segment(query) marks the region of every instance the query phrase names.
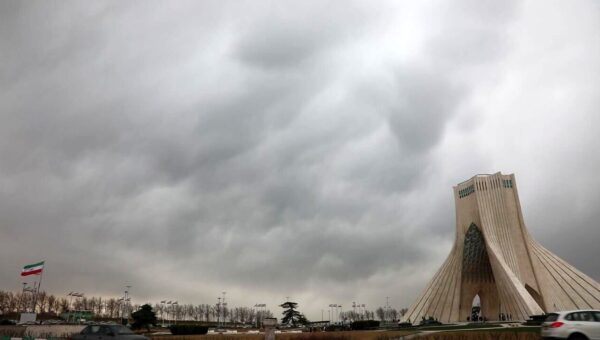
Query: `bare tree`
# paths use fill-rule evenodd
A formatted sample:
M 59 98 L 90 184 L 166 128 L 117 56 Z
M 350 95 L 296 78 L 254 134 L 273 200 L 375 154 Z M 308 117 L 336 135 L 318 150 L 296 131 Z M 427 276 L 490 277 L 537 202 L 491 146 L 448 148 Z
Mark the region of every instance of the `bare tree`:
M 118 309 L 117 301 L 113 298 L 110 298 L 107 302 L 106 307 L 107 305 L 107 312 L 109 317 L 111 318 L 115 318 L 117 313 Z
M 382 307 L 378 307 L 375 312 L 379 320 L 385 321 L 385 312 L 383 308 Z
M 59 308 L 58 308 L 60 313 L 64 313 L 70 310 L 69 301 L 65 298 L 61 298 L 58 303 L 59 303 Z
M 392 308 L 390 311 L 390 316 L 392 320 L 396 321 L 398 318 L 399 313 L 398 312 L 396 309 Z
M 48 312 L 51 313 L 56 313 L 55 308 L 54 309 L 55 305 L 56 297 L 52 294 L 48 296 Z

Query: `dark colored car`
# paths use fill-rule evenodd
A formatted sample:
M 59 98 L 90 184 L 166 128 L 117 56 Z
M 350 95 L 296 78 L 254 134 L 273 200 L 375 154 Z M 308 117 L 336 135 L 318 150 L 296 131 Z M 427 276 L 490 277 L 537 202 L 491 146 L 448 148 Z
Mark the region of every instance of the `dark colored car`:
M 87 325 L 79 334 L 75 334 L 72 338 L 74 340 L 149 340 L 148 338 L 142 335 L 138 335 L 125 326 L 119 325 Z

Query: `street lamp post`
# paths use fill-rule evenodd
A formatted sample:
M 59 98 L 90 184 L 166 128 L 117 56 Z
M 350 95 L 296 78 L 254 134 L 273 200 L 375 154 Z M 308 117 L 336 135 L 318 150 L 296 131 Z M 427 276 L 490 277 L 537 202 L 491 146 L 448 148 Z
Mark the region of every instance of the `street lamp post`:
M 122 312 L 122 321 L 126 319 L 128 320 L 128 315 L 130 308 L 130 298 L 129 296 L 131 285 L 125 285 L 126 290 L 125 288 L 123 299 Z
M 167 306 L 166 307 L 167 316 L 167 320 L 169 323 L 170 326 L 171 321 L 169 317 L 170 317 L 171 314 L 170 311 L 169 305 L 172 305 L 172 301 L 170 299 L 167 303 L 166 301 Z
M 224 290 L 222 293 L 222 300 L 223 308 L 222 307 L 223 314 L 222 325 L 224 328 L 226 321 L 226 309 L 227 303 L 224 301 L 226 300 L 225 297 L 226 293 Z
M 25 291 L 27 284 L 26 282 L 21 283 L 23 284 L 22 292 L 21 297 L 20 306 L 21 312 L 26 312 L 25 307 Z
M 218 302 L 216 306 L 217 306 L 217 326 L 220 327 L 221 309 L 221 297 L 218 297 Z
M 77 319 L 77 315 L 76 311 L 77 311 L 76 305 L 78 304 L 78 298 L 81 298 L 85 295 L 82 293 L 70 291 L 67 295 L 69 298 L 68 305 L 68 311 L 69 313 L 67 318 L 67 322 L 71 321 L 71 316 L 74 320 Z M 73 306 L 73 301 L 72 303 L 73 298 L 75 298 L 75 303 Z
M 176 301 L 172 303 L 173 313 L 174 323 L 176 326 L 177 322 L 178 312 L 177 308 L 178 306 L 178 301 Z
M 258 303 L 260 304 L 255 304 L 254 308 L 259 308 L 256 312 L 256 320 L 257 328 L 260 328 L 262 325 L 262 320 L 264 319 L 264 315 L 266 312 L 266 304 L 262 303 Z M 260 319 L 260 323 L 259 325 L 259 321 Z
M 166 300 L 162 300 L 161 302 L 160 300 L 161 308 L 161 313 L 162 325 L 163 329 L 165 327 L 164 320 L 164 308 L 165 308 L 164 306 L 166 302 Z
M 330 321 L 333 321 L 334 324 L 335 322 L 337 311 L 337 309 L 338 305 L 336 304 L 329 304 L 330 310 L 331 311 L 330 316 Z M 335 309 L 335 313 L 334 311 Z
M 255 323 L 256 328 L 258 328 L 258 312 L 257 308 L 258 304 L 255 304 L 253 309 L 255 318 L 256 318 Z

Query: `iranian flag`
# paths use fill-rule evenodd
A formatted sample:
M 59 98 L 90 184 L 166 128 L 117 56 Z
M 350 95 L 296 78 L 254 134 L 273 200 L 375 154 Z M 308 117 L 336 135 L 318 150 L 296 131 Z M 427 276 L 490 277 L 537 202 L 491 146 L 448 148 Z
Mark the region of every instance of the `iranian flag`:
M 31 275 L 38 274 L 42 273 L 44 265 L 44 261 L 43 261 L 41 262 L 40 262 L 24 266 L 22 271 L 21 276 L 26 276 Z

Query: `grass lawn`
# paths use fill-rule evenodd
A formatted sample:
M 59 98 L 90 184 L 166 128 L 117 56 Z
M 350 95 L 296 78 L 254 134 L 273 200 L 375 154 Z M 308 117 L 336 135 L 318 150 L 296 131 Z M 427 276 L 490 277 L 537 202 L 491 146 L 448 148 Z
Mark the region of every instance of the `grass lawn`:
M 472 323 L 464 325 L 448 325 L 432 326 L 418 327 L 415 329 L 425 331 L 448 330 L 475 329 L 484 328 L 503 327 L 499 324 L 495 323 Z
M 540 340 L 539 327 L 516 327 L 514 328 L 504 328 L 484 331 L 482 330 L 460 331 L 453 331 L 434 333 L 419 336 L 418 339 L 429 340 Z
M 420 333 L 420 331 L 430 332 L 435 331 L 440 331 L 433 333 L 419 334 L 415 339 L 436 340 L 442 340 L 446 339 L 453 340 L 539 340 L 540 327 L 503 327 L 498 324 L 488 323 L 484 324 L 452 325 L 427 327 L 420 329 L 377 331 L 353 331 L 331 332 L 301 333 L 287 333 L 276 334 L 276 340 L 395 340 L 402 336 Z M 151 340 L 264 340 L 264 334 L 245 334 L 241 333 L 232 335 L 195 335 L 177 336 L 169 335 L 151 336 Z M 497 327 L 499 328 L 482 330 L 481 328 L 489 328 L 491 327 Z
M 502 328 L 495 330 L 492 331 L 494 332 L 526 332 L 539 334 L 541 330 L 541 327 L 537 326 L 524 326 L 522 327 L 510 327 Z
M 276 340 L 389 340 L 396 339 L 401 336 L 417 333 L 413 330 L 403 330 L 401 331 L 370 331 L 326 332 L 304 333 L 287 333 L 276 334 Z M 264 340 L 264 334 L 237 334 L 235 335 L 198 335 L 176 336 L 152 336 L 151 340 Z

